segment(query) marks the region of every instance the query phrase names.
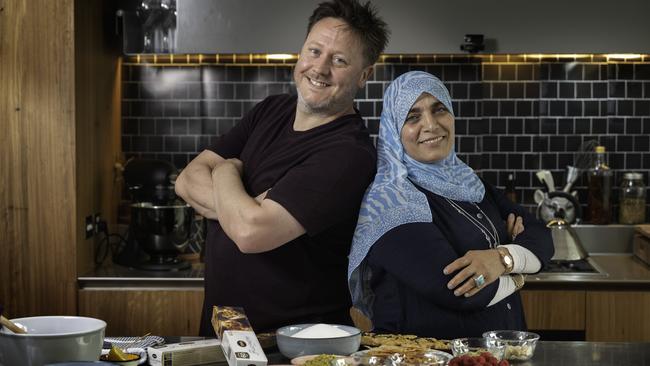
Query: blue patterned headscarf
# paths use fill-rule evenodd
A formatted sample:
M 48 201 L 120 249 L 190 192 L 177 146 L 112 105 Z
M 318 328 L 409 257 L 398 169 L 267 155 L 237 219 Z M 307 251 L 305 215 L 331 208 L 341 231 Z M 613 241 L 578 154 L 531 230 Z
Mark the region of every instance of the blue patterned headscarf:
M 432 217 L 426 196 L 414 186 L 412 182 L 429 191 L 452 200 L 471 202 L 480 202 L 483 198 L 485 191 L 484 185 L 470 167 L 457 158 L 453 148 L 447 157 L 435 163 L 420 163 L 406 154 L 400 139 L 401 130 L 410 109 L 422 93 L 428 93 L 436 98 L 454 115 L 449 91 L 439 79 L 425 72 L 414 71 L 403 74 L 393 81 L 384 94 L 377 149 L 378 153 L 377 173 L 374 181 L 368 189 L 363 199 L 349 257 L 348 280 L 354 306 L 370 317 L 373 297 L 368 284 L 369 274 L 363 261 L 373 244 L 388 231 L 403 224 L 419 222 L 432 222 Z

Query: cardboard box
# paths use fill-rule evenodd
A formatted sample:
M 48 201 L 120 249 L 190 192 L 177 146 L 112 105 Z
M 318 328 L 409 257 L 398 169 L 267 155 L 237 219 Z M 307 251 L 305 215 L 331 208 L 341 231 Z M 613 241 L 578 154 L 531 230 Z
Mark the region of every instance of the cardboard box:
M 211 321 L 216 334 L 219 339 L 222 339 L 222 335 L 225 330 L 238 330 L 253 331 L 249 321 L 245 314 L 244 309 L 240 307 L 224 306 L 213 306 L 213 311 Z
M 150 366 L 184 366 L 212 364 L 221 362 L 225 364 L 226 360 L 221 345 L 221 341 L 217 339 L 208 339 L 206 340 L 200 340 L 168 344 L 157 346 L 147 348 L 148 359 Z
M 258 340 L 254 332 L 250 331 L 234 330 L 224 330 L 222 338 L 222 346 L 224 354 L 229 366 L 266 366 L 268 361 Z

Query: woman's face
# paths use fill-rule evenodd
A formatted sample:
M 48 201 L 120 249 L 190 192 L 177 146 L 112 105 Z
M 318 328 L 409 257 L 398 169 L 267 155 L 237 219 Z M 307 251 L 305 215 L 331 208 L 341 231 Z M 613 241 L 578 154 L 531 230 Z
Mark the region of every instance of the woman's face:
M 424 163 L 433 163 L 441 160 L 448 156 L 453 146 L 454 140 L 454 117 L 448 110 L 438 99 L 427 93 L 422 93 L 418 98 L 409 111 L 401 131 L 401 141 L 405 151 L 409 156 L 417 161 Z

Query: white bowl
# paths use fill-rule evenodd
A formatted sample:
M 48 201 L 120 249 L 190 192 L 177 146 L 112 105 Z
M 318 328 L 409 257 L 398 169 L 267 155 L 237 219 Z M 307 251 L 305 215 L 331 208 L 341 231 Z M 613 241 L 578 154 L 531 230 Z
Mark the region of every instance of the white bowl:
M 101 320 L 92 318 L 72 316 L 40 316 L 34 317 L 11 319 L 14 323 L 26 330 L 28 334 L 15 334 L 6 328 L 0 329 L 0 366 L 11 366 L 15 365 L 28 366 L 41 366 L 48 363 L 68 361 L 95 361 L 99 360 L 102 348 L 106 323 Z
M 299 324 L 279 328 L 276 333 L 276 339 L 279 351 L 287 358 L 292 359 L 299 356 L 308 355 L 324 354 L 343 355 L 348 355 L 358 350 L 361 342 L 361 331 L 357 328 L 351 326 L 330 324 L 350 334 L 348 336 L 327 338 L 300 338 L 292 336 L 298 332 L 315 324 Z

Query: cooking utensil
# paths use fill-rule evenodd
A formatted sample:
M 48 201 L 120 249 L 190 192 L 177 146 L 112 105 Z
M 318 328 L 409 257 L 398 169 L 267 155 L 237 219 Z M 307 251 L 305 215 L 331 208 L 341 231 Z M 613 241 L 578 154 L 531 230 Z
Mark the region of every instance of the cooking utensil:
M 15 324 L 10 320 L 1 315 L 0 316 L 0 324 L 13 332 L 17 334 L 26 334 L 27 332 Z
M 572 166 L 567 166 L 567 169 L 566 184 L 563 189 L 564 193 L 565 192 L 569 193 L 572 186 L 577 179 L 581 170 L 576 167 Z
M 552 174 L 549 170 L 541 170 L 536 173 L 536 175 L 540 181 L 541 182 L 547 186 L 548 192 L 552 192 L 555 191 L 554 180 Z
M 584 249 L 576 232 L 567 222 L 561 219 L 551 220 L 547 225 L 551 230 L 551 231 L 555 252 L 551 260 L 580 260 L 586 258 L 588 255 Z
M 547 223 L 556 219 L 561 219 L 570 224 L 574 223 L 582 217 L 582 210 L 576 197 L 577 196 L 561 191 L 554 191 L 544 195 L 541 201 L 537 202 L 538 197 L 535 197 L 537 204 L 538 202 L 537 217 Z M 537 193 L 536 196 L 540 196 Z

